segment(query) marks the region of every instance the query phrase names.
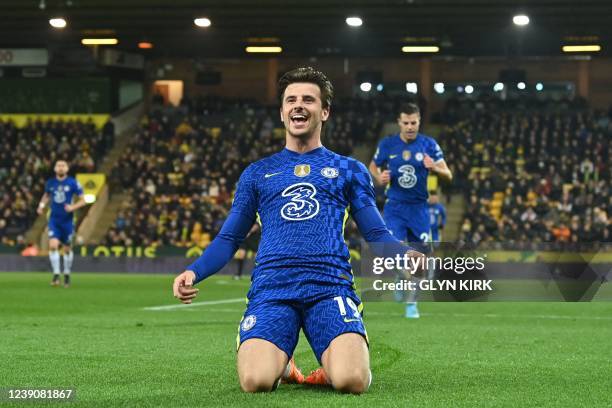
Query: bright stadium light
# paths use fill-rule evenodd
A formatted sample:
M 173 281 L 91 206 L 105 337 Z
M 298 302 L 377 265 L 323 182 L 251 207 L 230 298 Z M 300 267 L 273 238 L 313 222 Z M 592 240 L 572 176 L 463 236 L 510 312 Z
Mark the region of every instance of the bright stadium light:
M 418 90 L 418 86 L 417 83 L 413 82 L 407 82 L 406 85 L 406 90 L 408 93 L 417 94 Z
M 457 88 L 457 92 L 459 93 L 463 93 L 464 89 L 462 86 L 458 86 Z
M 471 85 L 466 85 L 465 88 L 465 93 L 470 94 L 472 94 L 474 91 L 474 87 Z
M 67 22 L 64 18 L 60 17 L 55 17 L 57 18 L 52 18 L 49 20 L 49 24 L 54 28 L 58 29 L 62 29 L 66 27 L 67 26 Z
M 118 39 L 114 38 L 83 38 L 80 42 L 84 45 L 117 45 L 118 43 Z
M 278 46 L 247 46 L 244 50 L 248 53 L 281 53 L 282 51 L 282 47 Z
M 537 83 L 535 87 L 537 91 L 542 91 L 543 89 L 544 88 L 542 83 Z
M 599 45 L 566 45 L 562 47 L 562 51 L 565 52 L 597 52 L 601 51 L 601 46 Z
M 440 48 L 437 46 L 403 46 L 402 48 L 402 52 L 407 53 L 436 53 L 440 51 Z
M 500 82 L 498 82 L 494 84 L 493 89 L 496 92 L 501 92 L 504 88 L 504 84 Z
M 526 88 L 526 84 L 524 82 L 521 82 L 517 83 L 517 88 L 520 90 L 524 90 Z
M 382 92 L 384 88 L 383 84 L 379 84 L 376 86 L 376 90 L 380 92 Z
M 194 24 L 199 27 L 210 27 L 211 25 L 211 21 L 209 18 L 203 17 L 198 18 L 194 19 Z
M 352 27 L 358 27 L 362 26 L 363 22 L 363 21 L 360 17 L 356 16 L 346 17 L 346 24 Z
M 445 88 L 444 83 L 440 82 L 436 82 L 433 87 L 435 92 L 439 94 L 443 94 L 445 90 Z
M 369 92 L 372 88 L 372 84 L 369 82 L 364 82 L 360 84 L 360 90 L 364 92 Z
M 519 14 L 521 15 L 515 15 L 513 18 L 513 23 L 518 26 L 525 26 L 529 24 L 530 20 L 528 16 L 523 14 Z

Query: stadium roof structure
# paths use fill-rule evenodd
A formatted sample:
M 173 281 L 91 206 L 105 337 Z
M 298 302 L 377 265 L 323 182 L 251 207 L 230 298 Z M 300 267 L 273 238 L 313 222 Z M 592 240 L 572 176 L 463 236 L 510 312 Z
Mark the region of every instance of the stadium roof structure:
M 114 37 L 119 39 L 118 49 L 137 50 L 137 43 L 144 41 L 151 42 L 154 47 L 142 52 L 162 56 L 244 57 L 246 45 L 282 46 L 284 56 L 372 56 L 401 57 L 403 45 L 437 45 L 440 49 L 439 56 L 538 56 L 561 55 L 561 46 L 568 44 L 598 44 L 602 46 L 601 55 L 611 55 L 608 46 L 612 37 L 612 0 L 378 0 L 374 1 L 320 0 L 299 1 L 295 0 L 51 0 L 1 0 L 0 5 L 0 48 L 17 47 L 78 47 L 82 37 Z M 68 20 L 68 27 L 58 30 L 49 26 L 49 18 L 61 16 Z M 521 13 L 528 15 L 531 24 L 521 27 L 512 24 L 513 15 Z M 363 18 L 363 26 L 349 27 L 344 21 L 349 15 Z M 209 28 L 196 27 L 193 20 L 198 17 L 207 17 L 213 22 Z

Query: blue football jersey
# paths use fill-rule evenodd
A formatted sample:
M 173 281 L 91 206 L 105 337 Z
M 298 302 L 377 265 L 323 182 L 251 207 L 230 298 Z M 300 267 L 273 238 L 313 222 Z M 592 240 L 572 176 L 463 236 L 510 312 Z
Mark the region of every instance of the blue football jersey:
M 253 283 L 252 290 L 259 288 L 258 281 L 268 290 L 286 291 L 290 288 L 299 288 L 300 284 L 337 284 L 352 285 L 353 281 L 348 249 L 343 236 L 345 223 L 349 213 L 367 206 L 375 206 L 375 195 L 370 174 L 363 164 L 354 159 L 337 154 L 323 147 L 301 154 L 287 149 L 249 165 L 239 179 L 232 209 L 254 219 L 257 214 L 261 227 L 261 239 L 252 276 Z
M 78 197 L 83 194 L 83 190 L 79 182 L 75 178 L 67 176 L 64 180 L 59 180 L 56 178 L 52 178 L 47 181 L 45 188 L 45 192 L 49 195 L 51 213 L 49 217 L 57 221 L 71 221 L 74 214 L 68 212 L 63 208 L 67 204 L 71 204 L 75 195 Z
M 388 136 L 381 140 L 373 159 L 374 163 L 380 168 L 387 166 L 391 173 L 391 181 L 386 193 L 388 199 L 411 203 L 423 203 L 428 199 L 427 182 L 429 171 L 423 163 L 424 154 L 429 155 L 435 163 L 444 159 L 442 150 L 434 139 L 418 132 L 416 139 L 407 143 L 402 140 L 399 134 Z

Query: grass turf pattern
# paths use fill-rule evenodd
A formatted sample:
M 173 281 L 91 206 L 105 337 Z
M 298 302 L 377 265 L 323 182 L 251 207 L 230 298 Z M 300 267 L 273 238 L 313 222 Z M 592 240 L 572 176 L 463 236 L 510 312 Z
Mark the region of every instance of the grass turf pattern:
M 421 320 L 403 319 L 403 306 L 396 303 L 370 302 L 365 305 L 365 321 L 371 342 L 372 385 L 368 393 L 361 396 L 341 395 L 330 390 L 294 385 L 282 385 L 274 393 L 250 395 L 240 392 L 235 367 L 235 338 L 244 303 L 235 299 L 243 298 L 248 290 L 249 280 L 234 281 L 224 276 L 214 277 L 201 284 L 197 302 L 230 301 L 161 310 L 146 310 L 147 307 L 178 304 L 170 293 L 173 276 L 112 274 L 74 274 L 72 287 L 68 289 L 49 287 L 50 273 L 0 273 L 0 387 L 76 388 L 76 400 L 68 406 L 190 407 L 203 406 L 286 407 L 317 406 L 383 407 L 388 406 L 430 407 L 469 406 L 611 406 L 612 340 L 612 302 L 576 303 L 424 303 L 420 304 Z M 306 375 L 318 365 L 303 335 L 295 354 L 297 364 Z M 1 406 L 23 406 L 36 404 L 1 401 Z

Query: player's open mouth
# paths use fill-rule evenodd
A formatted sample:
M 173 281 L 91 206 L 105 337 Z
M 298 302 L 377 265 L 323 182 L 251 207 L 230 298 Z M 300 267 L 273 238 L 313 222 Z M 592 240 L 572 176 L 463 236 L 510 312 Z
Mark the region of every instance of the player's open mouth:
M 291 121 L 295 124 L 304 124 L 306 123 L 308 119 L 306 115 L 300 114 L 296 114 L 290 117 Z

